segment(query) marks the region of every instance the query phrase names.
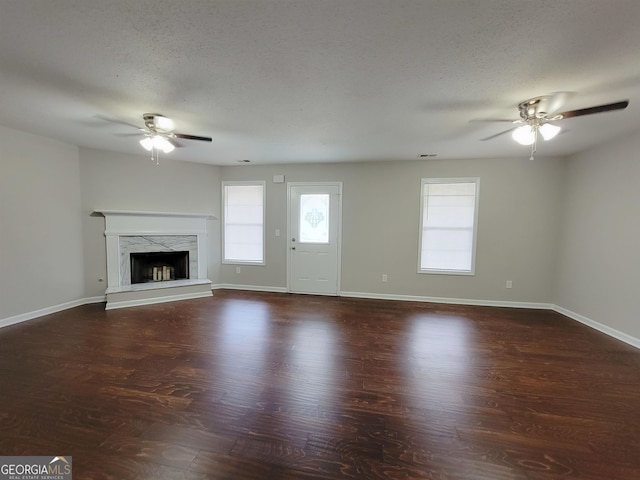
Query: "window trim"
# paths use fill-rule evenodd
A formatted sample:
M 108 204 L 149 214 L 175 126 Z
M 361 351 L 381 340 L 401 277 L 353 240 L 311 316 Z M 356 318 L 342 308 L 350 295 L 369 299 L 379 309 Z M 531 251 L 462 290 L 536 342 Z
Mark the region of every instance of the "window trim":
M 419 236 L 418 246 L 417 273 L 422 274 L 475 276 L 476 262 L 477 238 L 479 210 L 480 177 L 456 177 L 454 178 L 421 178 L 420 199 Z M 424 224 L 423 226 L 424 210 L 425 186 L 431 184 L 452 184 L 455 183 L 475 183 L 476 187 L 475 195 L 474 210 L 473 236 L 471 254 L 471 266 L 470 270 L 436 269 L 421 267 Z
M 266 181 L 257 181 L 222 181 L 221 196 L 221 263 L 227 265 L 247 265 L 262 266 L 266 265 L 266 189 Z M 262 194 L 263 198 L 262 207 L 262 258 L 261 262 L 257 261 L 226 259 L 225 254 L 226 214 L 225 191 L 227 186 L 262 186 Z

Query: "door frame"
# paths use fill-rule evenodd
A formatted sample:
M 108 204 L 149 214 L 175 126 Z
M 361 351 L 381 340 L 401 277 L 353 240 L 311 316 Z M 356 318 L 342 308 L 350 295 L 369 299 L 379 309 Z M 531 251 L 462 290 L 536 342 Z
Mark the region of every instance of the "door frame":
M 291 193 L 292 187 L 304 187 L 325 186 L 338 187 L 338 194 L 339 198 L 337 226 L 338 230 L 337 235 L 337 244 L 336 248 L 337 262 L 337 266 L 336 296 L 340 296 L 341 290 L 341 277 L 342 227 L 343 195 L 343 181 L 327 181 L 325 182 L 287 182 L 287 229 L 286 248 L 287 252 L 286 257 L 286 284 L 287 292 L 291 294 L 291 240 L 292 236 L 291 227 L 291 203 L 292 197 Z

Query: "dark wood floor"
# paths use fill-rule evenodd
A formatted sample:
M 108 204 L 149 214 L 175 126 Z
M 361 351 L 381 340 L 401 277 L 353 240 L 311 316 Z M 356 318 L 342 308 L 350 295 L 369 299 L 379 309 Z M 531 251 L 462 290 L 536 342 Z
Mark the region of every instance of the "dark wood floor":
M 75 479 L 468 479 L 587 480 L 640 479 L 640 351 L 553 312 L 249 292 L 217 291 L 215 297 L 104 312 L 102 304 L 84 306 L 0 330 L 0 455 L 72 455 Z

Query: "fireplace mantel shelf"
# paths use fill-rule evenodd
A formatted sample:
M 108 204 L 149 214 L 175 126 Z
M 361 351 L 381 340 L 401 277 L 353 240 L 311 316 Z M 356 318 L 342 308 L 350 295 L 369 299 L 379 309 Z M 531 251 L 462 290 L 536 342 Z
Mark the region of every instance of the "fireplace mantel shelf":
M 95 209 L 93 212 L 105 216 L 111 215 L 116 216 L 143 216 L 166 217 L 191 217 L 213 219 L 217 219 L 217 217 L 212 214 L 200 213 L 167 212 L 143 211 L 119 210 L 103 209 Z

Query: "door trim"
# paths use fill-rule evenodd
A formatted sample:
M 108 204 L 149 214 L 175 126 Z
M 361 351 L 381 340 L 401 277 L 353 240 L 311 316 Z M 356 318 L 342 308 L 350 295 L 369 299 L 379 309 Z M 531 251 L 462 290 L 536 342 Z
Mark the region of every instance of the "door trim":
M 341 262 L 342 226 L 343 196 L 343 181 L 328 181 L 326 182 L 287 182 L 287 227 L 286 248 L 287 252 L 286 257 L 286 288 L 288 293 L 291 293 L 291 250 L 289 244 L 292 237 L 291 226 L 291 191 L 292 187 L 302 187 L 325 186 L 338 187 L 339 195 L 338 215 L 337 250 L 337 272 L 336 291 L 335 296 L 340 296 L 341 288 L 341 270 L 342 260 Z

